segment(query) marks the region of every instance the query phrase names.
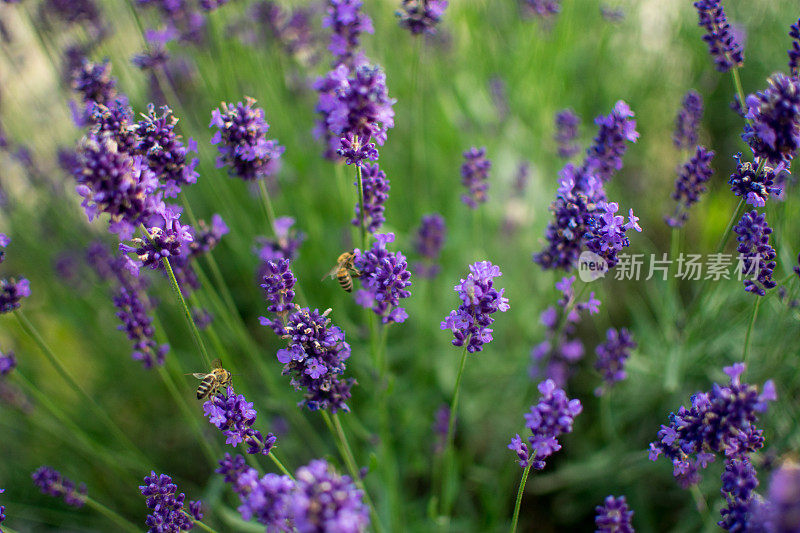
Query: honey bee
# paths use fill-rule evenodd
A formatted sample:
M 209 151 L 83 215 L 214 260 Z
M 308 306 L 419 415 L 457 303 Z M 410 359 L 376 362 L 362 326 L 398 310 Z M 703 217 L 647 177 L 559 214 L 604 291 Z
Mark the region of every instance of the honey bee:
M 354 266 L 355 255 L 352 250 L 341 254 L 337 259 L 337 263 L 323 279 L 328 276 L 331 278 L 336 277 L 339 284 L 346 292 L 352 292 L 353 282 L 352 275 L 360 276 L 360 272 Z
M 193 373 L 192 376 L 202 381 L 196 391 L 197 399 L 201 400 L 216 393 L 219 389 L 228 385 L 231 383 L 231 373 L 227 370 L 223 368 L 220 359 L 215 359 L 212 363 L 212 370 L 208 373 Z

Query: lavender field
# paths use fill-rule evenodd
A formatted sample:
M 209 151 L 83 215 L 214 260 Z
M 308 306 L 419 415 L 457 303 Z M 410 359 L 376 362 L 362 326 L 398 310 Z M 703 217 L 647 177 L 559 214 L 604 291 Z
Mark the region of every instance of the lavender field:
M 792 165 L 800 147 L 800 8 L 796 1 L 660 0 L 0 0 L 0 533 L 49 532 L 568 532 L 800 532 L 800 194 Z

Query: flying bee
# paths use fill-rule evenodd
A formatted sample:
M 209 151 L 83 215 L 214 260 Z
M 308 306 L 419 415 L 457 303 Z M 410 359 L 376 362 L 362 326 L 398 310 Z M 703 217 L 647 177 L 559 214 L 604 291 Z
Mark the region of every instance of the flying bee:
M 360 276 L 360 271 L 354 267 L 355 256 L 353 251 L 343 252 L 338 258 L 336 265 L 322 279 L 329 276 L 331 278 L 336 277 L 339 284 L 346 292 L 352 292 L 353 282 L 352 275 Z
M 193 373 L 192 376 L 202 381 L 196 391 L 197 399 L 201 400 L 216 393 L 220 388 L 225 387 L 231 383 L 232 376 L 230 372 L 222 367 L 220 359 L 215 359 L 212 363 L 212 370 L 208 373 Z

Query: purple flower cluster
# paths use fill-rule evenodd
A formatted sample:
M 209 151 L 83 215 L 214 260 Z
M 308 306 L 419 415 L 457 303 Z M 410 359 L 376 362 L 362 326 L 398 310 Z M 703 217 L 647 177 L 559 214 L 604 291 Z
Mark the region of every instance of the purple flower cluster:
M 295 219 L 291 217 L 278 217 L 274 223 L 274 228 L 275 235 L 274 239 L 269 239 L 262 237 L 257 237 L 257 248 L 255 251 L 262 262 L 275 261 L 281 259 L 294 260 L 297 255 L 297 251 L 302 243 L 305 239 L 305 234 L 299 231 L 291 229 L 295 223 Z
M 142 266 L 152 269 L 163 268 L 162 258 L 179 257 L 193 240 L 193 232 L 190 226 L 180 224 L 180 208 L 169 206 L 156 214 L 154 218 L 158 225 L 154 224 L 148 229 L 149 236 L 145 238 L 135 238 L 131 241 L 133 246 L 122 243 L 119 246 L 120 251 L 125 254 L 134 253 Z
M 463 153 L 465 161 L 461 166 L 462 185 L 467 188 L 467 194 L 462 195 L 462 201 L 468 206 L 473 209 L 477 208 L 478 203 L 485 203 L 488 198 L 487 194 L 489 173 L 491 166 L 491 162 L 486 156 L 486 147 L 479 148 L 473 147 Z
M 640 136 L 636 129 L 636 121 L 631 118 L 635 115 L 625 101 L 619 100 L 609 115 L 596 117 L 595 123 L 598 127 L 598 133 L 592 146 L 588 148 L 584 164 L 584 170 L 600 179 L 604 184 L 617 172 L 623 167 L 622 158 L 627 150 L 627 142 L 636 142 Z
M 267 306 L 268 311 L 277 315 L 280 320 L 274 320 L 261 316 L 261 323 L 272 328 L 276 335 L 284 335 L 283 325 L 289 312 L 295 309 L 292 302 L 295 295 L 294 287 L 297 280 L 289 267 L 290 263 L 289 259 L 279 259 L 275 261 L 269 261 L 265 264 L 262 287 L 267 301 L 271 303 Z
M 610 495 L 604 500 L 604 504 L 596 507 L 596 516 L 595 521 L 597 533 L 634 533 L 632 522 L 633 511 L 630 510 L 627 504 L 625 496 L 615 497 Z
M 516 452 L 521 466 L 526 466 L 530 460 L 534 469 L 539 470 L 545 468 L 545 460 L 553 454 L 561 449 L 558 439 L 562 434 L 571 433 L 574 419 L 582 410 L 581 402 L 577 399 L 570 400 L 564 391 L 556 386 L 555 382 L 549 379 L 538 384 L 538 389 L 541 395 L 537 404 L 532 406 L 529 413 L 525 413 L 526 427 L 532 433 L 527 438 L 527 445 L 517 434 L 508 447 Z
M 7 247 L 10 243 L 11 242 L 10 238 L 6 235 L 2 233 L 0 233 L 0 263 L 2 263 L 5 259 L 5 251 L 1 249 Z
M 721 510 L 722 520 L 717 523 L 723 530 L 736 532 L 747 531 L 752 531 L 749 527 L 751 523 L 752 514 L 758 502 L 755 490 L 758 485 L 758 481 L 755 469 L 747 457 L 739 459 L 727 459 L 721 479 L 722 483 L 721 492 L 726 501 L 727 506 Z
M 320 38 L 317 34 L 312 23 L 317 10 L 317 5 L 295 7 L 291 12 L 270 0 L 255 2 L 249 14 L 257 27 L 266 29 L 271 40 L 276 42 L 289 54 L 293 56 L 304 65 L 313 65 L 319 62 L 320 54 L 318 50 Z
M 265 438 L 258 430 L 252 428 L 256 420 L 257 414 L 252 402 L 247 402 L 244 396 L 236 394 L 233 388 L 229 386 L 226 391 L 222 391 L 209 398 L 203 405 L 204 413 L 210 423 L 220 429 L 226 437 L 226 443 L 234 447 L 242 443 L 248 446 L 247 453 L 268 455 L 277 439 L 272 433 L 268 433 Z
M 217 159 L 217 169 L 228 165 L 230 177 L 238 177 L 246 181 L 251 181 L 272 176 L 278 169 L 281 155 L 286 149 L 275 141 L 265 138 L 270 127 L 265 120 L 263 108 L 252 107 L 257 101 L 247 96 L 244 101 L 235 104 L 222 103 L 221 107 L 212 111 L 212 119 L 209 126 L 218 128 L 211 140 L 212 144 L 218 145 L 219 155 Z
M 375 144 L 370 142 L 359 139 L 348 131 L 340 140 L 341 146 L 336 152 L 345 160 L 347 165 L 365 166 L 365 161 L 377 161 L 380 156 Z
M 789 71 L 790 75 L 797 79 L 800 79 L 800 18 L 796 23 L 790 26 L 790 30 L 789 35 L 792 39 L 791 47 L 788 52 L 789 58 Z
M 5 510 L 5 506 L 0 505 L 0 523 L 1 523 L 6 519 L 6 515 L 4 513 Z M 5 490 L 6 489 L 0 489 L 0 494 L 2 494 Z
M 193 520 L 198 520 L 202 519 L 201 502 L 188 501 L 188 510 L 184 508 L 185 494 L 177 492 L 178 488 L 169 475 L 165 474 L 158 475 L 152 470 L 150 475 L 144 477 L 144 485 L 139 486 L 142 495 L 146 497 L 146 506 L 153 511 L 147 517 L 145 523 L 149 528 L 149 533 L 176 532 L 187 531 L 193 528 L 194 524 Z
M 440 272 L 440 265 L 437 264 L 445 239 L 445 220 L 438 212 L 433 214 L 423 215 L 421 222 L 414 239 L 414 247 L 416 251 L 423 259 L 423 261 L 414 263 L 413 268 L 414 274 L 422 278 L 433 278 Z
M 524 194 L 530 181 L 531 172 L 530 163 L 526 161 L 521 161 L 518 165 L 516 175 L 514 181 L 514 191 L 516 195 L 520 196 Z
M 763 159 L 772 166 L 788 166 L 800 147 L 800 79 L 790 77 L 777 73 L 768 79 L 769 87 L 765 90 L 749 95 L 745 100 L 747 111 L 745 116 L 749 121 L 742 136 L 750 146 L 756 158 Z
M 187 154 L 191 152 L 197 152 L 197 146 L 193 139 L 189 139 L 188 144 L 184 145 L 180 136 L 174 130 L 178 120 L 172 113 L 170 107 L 164 106 L 160 109 L 161 114 L 156 114 L 152 103 L 147 108 L 147 115 L 136 125 L 135 132 L 139 140 L 136 150 L 144 156 L 147 161 L 149 167 L 155 174 L 163 185 L 164 193 L 167 197 L 176 197 L 182 187 L 196 183 L 198 175 L 195 169 L 199 161 L 195 158 L 187 160 Z
M 577 324 L 581 321 L 581 312 L 588 311 L 590 315 L 598 313 L 601 302 L 595 298 L 595 293 L 591 292 L 587 301 L 577 301 L 574 289 L 575 276 L 563 277 L 555 286 L 562 294 L 557 303 L 557 307 L 548 307 L 540 316 L 540 323 L 546 327 L 546 340 L 534 347 L 531 352 L 532 365 L 529 371 L 531 379 L 536 380 L 545 377 L 552 380 L 559 386 L 565 386 L 574 365 L 583 358 L 585 351 L 583 343 L 576 335 Z
M 678 203 L 673 216 L 664 216 L 665 223 L 674 228 L 683 226 L 688 219 L 688 211 L 691 206 L 699 201 L 701 195 L 707 191 L 706 184 L 714 174 L 710 164 L 716 153 L 698 145 L 693 156 L 682 167 L 675 182 L 675 189 L 671 196 Z
M 194 256 L 207 253 L 214 249 L 220 241 L 223 236 L 229 233 L 229 229 L 219 214 L 213 214 L 210 226 L 203 220 L 198 221 L 198 228 L 191 228 L 194 234 L 192 239 L 189 244 L 190 254 Z
M 231 457 L 227 453 L 216 472 L 223 474 L 243 503 L 238 509 L 244 520 L 254 519 L 267 527 L 267 531 L 297 531 L 301 533 L 313 533 L 325 531 L 334 531 L 344 533 L 359 533 L 365 531 L 369 525 L 369 511 L 363 500 L 363 494 L 348 476 L 338 475 L 325 460 L 314 460 L 296 470 L 294 482 L 287 476 L 268 474 L 260 478 L 256 470 L 246 466 L 242 456 Z
M 385 220 L 384 214 L 385 208 L 385 203 L 388 198 L 388 194 L 390 189 L 390 185 L 385 173 L 381 170 L 377 164 L 362 166 L 363 199 L 365 218 L 365 225 L 368 232 L 373 233 L 380 229 Z M 355 207 L 355 217 L 351 221 L 354 226 L 360 226 L 360 215 L 358 202 Z
M 17 361 L 14 352 L 9 351 L 4 354 L 0 353 L 0 377 L 8 375 L 17 365 Z
M 755 531 L 762 531 L 754 528 L 759 526 L 768 533 L 785 533 L 800 530 L 800 499 L 798 495 L 800 491 L 800 465 L 792 461 L 786 461 L 772 475 L 766 501 L 752 507 L 752 522 L 748 525 L 753 526 Z
M 150 29 L 146 30 L 144 35 L 148 49 L 143 52 L 132 57 L 131 62 L 133 65 L 143 70 L 154 70 L 162 68 L 165 66 L 170 56 L 166 49 L 166 44 L 173 40 L 178 36 L 176 31 L 172 28 L 167 28 L 161 31 Z
M 706 33 L 702 38 L 707 44 L 718 71 L 725 72 L 733 68 L 743 66 L 744 56 L 742 47 L 735 37 L 733 29 L 729 25 L 720 0 L 699 0 L 693 3 L 698 12 L 699 25 L 705 29 Z
M 675 129 L 673 135 L 673 142 L 676 148 L 681 149 L 691 149 L 698 144 L 698 133 L 699 125 L 703 112 L 703 101 L 701 96 L 696 90 L 689 90 L 684 97 L 681 108 L 675 120 Z
M 101 63 L 92 63 L 84 58 L 80 67 L 73 71 L 71 83 L 72 89 L 80 94 L 85 105 L 92 102 L 104 105 L 108 105 L 117 98 L 116 81 L 111 75 L 111 66 L 109 60 L 105 60 Z
M 561 0 L 523 0 L 523 9 L 526 15 L 535 16 L 543 19 L 547 19 L 559 13 L 561 9 Z
M 623 216 L 615 215 L 619 208 L 617 202 L 600 202 L 594 215 L 591 219 L 584 237 L 586 246 L 589 250 L 602 257 L 606 262 L 609 268 L 613 268 L 617 262 L 617 253 L 631 244 L 626 234 L 627 230 L 632 229 L 641 232 L 641 228 L 638 224 L 638 218 L 633 213 L 633 209 L 629 210 L 628 223 Z
M 372 309 L 375 314 L 379 316 L 384 324 L 404 322 L 408 316 L 404 308 L 399 307 L 400 300 L 407 298 L 412 294 L 407 288 L 411 285 L 411 276 L 405 255 L 399 251 L 392 253 L 386 249 L 386 245 L 394 241 L 395 236 L 392 232 L 387 234 L 374 234 L 375 241 L 371 249 L 365 251 L 355 250 L 354 266 L 359 272 L 358 278 L 362 281 L 362 288 L 355 295 L 356 302 L 363 307 Z
M 400 26 L 408 30 L 414 35 L 419 35 L 423 33 L 432 34 L 436 34 L 436 27 L 440 21 L 448 5 L 448 0 L 402 0 L 401 10 L 396 11 Z
M 360 44 L 360 34 L 365 33 L 373 34 L 374 30 L 371 19 L 361 11 L 363 4 L 362 0 L 328 0 L 327 14 L 323 19 L 323 27 L 331 27 L 332 33 L 329 49 L 334 57 L 333 66 L 343 63 L 348 66 L 352 66 L 356 56 L 356 51 Z
M 637 344 L 633 340 L 629 331 L 624 328 L 618 330 L 614 328 L 608 328 L 606 335 L 606 341 L 598 345 L 596 349 L 597 359 L 595 363 L 595 368 L 601 375 L 604 381 L 604 385 L 595 391 L 597 395 L 601 395 L 605 389 L 626 378 L 626 374 L 624 366 L 627 360 L 630 356 L 630 351 L 636 348 Z
M 558 156 L 569 160 L 580 151 L 580 146 L 576 141 L 578 134 L 578 130 L 580 123 L 580 118 L 570 109 L 566 109 L 556 113 L 555 118 L 556 131 L 554 135 L 554 138 L 558 146 Z
M 12 278 L 5 278 L 0 281 L 0 314 L 7 313 L 19 308 L 21 299 L 29 297 L 31 293 L 29 281 L 23 276 L 18 279 Z
M 776 252 L 769 243 L 769 235 L 773 232 L 766 220 L 765 215 L 754 210 L 745 213 L 739 223 L 732 229 L 738 235 L 737 239 L 739 243 L 737 249 L 740 254 L 740 261 L 743 275 L 753 277 L 744 281 L 745 290 L 760 296 L 765 296 L 765 289 L 770 289 L 776 286 L 776 282 L 772 278 L 773 271 L 776 265 Z
M 85 484 L 81 484 L 76 487 L 75 483 L 69 479 L 62 476 L 59 472 L 48 466 L 41 466 L 32 474 L 32 478 L 35 485 L 39 487 L 41 492 L 56 498 L 63 498 L 65 503 L 71 506 L 78 508 L 82 507 L 86 502 L 87 489 Z
M 493 279 L 502 275 L 500 268 L 488 261 L 481 261 L 468 266 L 470 271 L 466 279 L 462 279 L 454 288 L 458 292 L 461 303 L 458 308 L 450 313 L 440 324 L 441 329 L 450 329 L 455 337 L 451 342 L 455 346 L 462 346 L 467 345 L 467 351 L 473 353 L 482 351 L 484 344 L 492 340 L 492 329 L 488 327 L 494 322 L 493 314 L 498 311 L 505 312 L 510 308 L 508 299 L 503 296 L 504 289 L 496 290 Z
M 152 6 L 158 9 L 162 20 L 170 30 L 179 35 L 180 40 L 185 42 L 200 43 L 203 38 L 203 31 L 205 23 L 203 14 L 195 3 L 188 0 L 137 0 L 138 4 L 144 6 Z
M 166 344 L 159 347 L 153 338 L 155 332 L 152 323 L 152 319 L 148 316 L 149 306 L 142 300 L 141 295 L 138 291 L 124 286 L 120 286 L 117 293 L 113 298 L 113 303 L 118 310 L 115 314 L 122 323 L 117 329 L 125 332 L 133 344 L 132 359 L 141 361 L 145 369 L 149 369 L 156 365 L 162 365 L 165 360 L 165 356 L 170 347 Z
M 674 476 L 682 487 L 686 488 L 700 481 L 699 470 L 714 460 L 716 454 L 723 455 L 728 460 L 744 458 L 763 446 L 763 432 L 755 426 L 759 413 L 765 412 L 769 402 L 777 398 L 774 383 L 770 380 L 765 383 L 761 395 L 756 386 L 742 383 L 740 378 L 746 368 L 742 362 L 723 369 L 730 378 L 729 384 L 724 386 L 715 384 L 710 392 L 697 393 L 691 397 L 691 408 L 681 406 L 677 413 L 671 413 L 669 426 L 662 425 L 658 433 L 658 440 L 650 443 L 649 458 L 654 461 L 662 454 L 672 462 Z
M 751 161 L 741 161 L 741 154 L 737 154 L 735 158 L 737 161 L 737 169 L 730 177 L 728 182 L 731 186 L 731 191 L 738 197 L 745 197 L 746 203 L 756 207 L 764 207 L 770 195 L 780 195 L 781 189 L 773 186 L 775 174 L 774 170 L 770 167 L 764 166 L 759 174 Z

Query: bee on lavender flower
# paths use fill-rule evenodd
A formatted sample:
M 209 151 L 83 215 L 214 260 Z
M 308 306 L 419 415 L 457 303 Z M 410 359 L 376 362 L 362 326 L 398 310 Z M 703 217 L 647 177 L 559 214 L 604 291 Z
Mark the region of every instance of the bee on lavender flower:
M 340 286 L 347 292 L 352 292 L 353 284 L 352 275 L 359 276 L 360 272 L 354 265 L 355 256 L 354 251 L 348 251 L 343 253 L 338 257 L 336 265 L 321 279 L 324 280 L 326 276 L 332 278 L 335 276 Z
M 201 400 L 215 394 L 221 388 L 226 387 L 231 383 L 232 375 L 229 371 L 223 368 L 220 359 L 215 359 L 212 363 L 212 370 L 208 373 L 192 373 L 192 377 L 202 380 L 196 391 L 197 400 Z

